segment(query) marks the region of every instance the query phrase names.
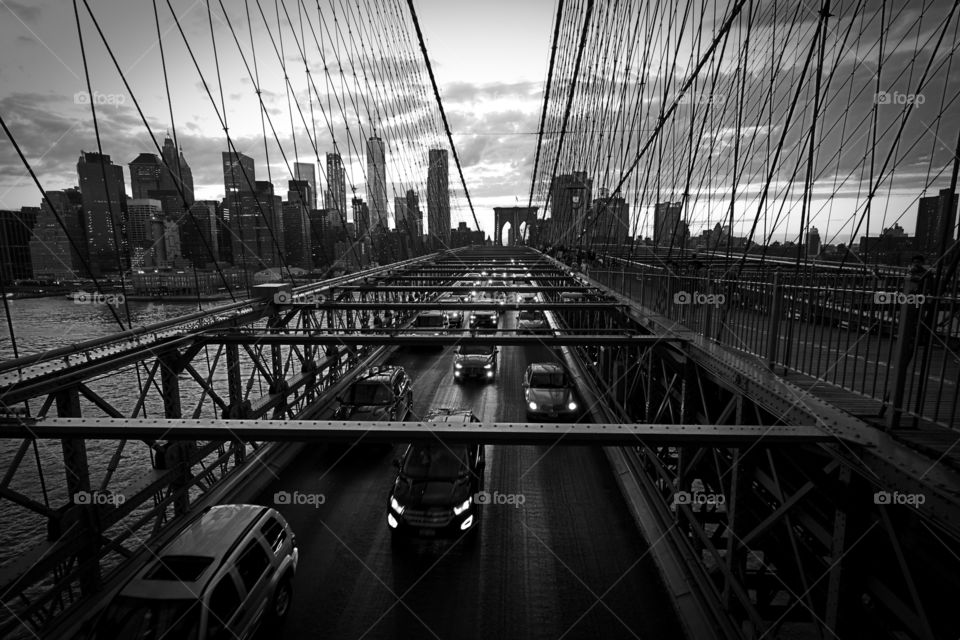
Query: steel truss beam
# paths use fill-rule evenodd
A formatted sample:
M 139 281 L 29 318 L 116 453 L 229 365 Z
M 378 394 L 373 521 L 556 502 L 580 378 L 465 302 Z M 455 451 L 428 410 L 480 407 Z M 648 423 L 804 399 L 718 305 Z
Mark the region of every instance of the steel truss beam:
M 647 347 L 668 342 L 681 342 L 683 338 L 648 335 L 546 334 L 524 335 L 509 334 L 499 331 L 483 331 L 445 334 L 441 335 L 413 335 L 415 330 L 405 330 L 403 334 L 378 331 L 343 334 L 304 332 L 265 333 L 260 331 L 245 333 L 207 334 L 196 339 L 207 344 L 306 345 L 378 345 L 411 347 L 464 344 L 526 346 L 598 345 Z
M 677 446 L 688 444 L 749 444 L 767 440 L 775 445 L 833 441 L 835 436 L 814 426 L 689 425 L 624 423 L 618 424 L 572 423 L 472 423 L 464 425 L 411 421 L 287 420 L 219 420 L 92 418 L 46 418 L 38 420 L 0 419 L 0 437 L 135 439 L 275 441 L 313 442 L 317 441 L 388 442 L 434 439 L 453 442 L 482 442 L 486 444 L 550 444 L 626 446 L 661 444 Z
M 333 290 L 348 292 L 393 293 L 465 293 L 474 291 L 493 292 L 509 291 L 520 293 L 561 293 L 565 292 L 589 295 L 600 295 L 597 289 L 579 284 L 565 285 L 521 286 L 499 286 L 485 285 L 471 286 L 411 285 L 385 285 L 373 284 L 345 285 L 329 288 Z
M 622 309 L 622 305 L 615 301 L 585 302 L 531 302 L 527 303 L 467 302 L 436 301 L 414 302 L 374 302 L 344 301 L 302 302 L 295 299 L 290 302 L 278 304 L 283 308 L 304 308 L 322 311 L 333 310 L 403 310 L 407 311 L 442 310 L 498 311 L 503 310 L 515 311 L 534 310 L 547 311 L 572 310 L 601 311 Z

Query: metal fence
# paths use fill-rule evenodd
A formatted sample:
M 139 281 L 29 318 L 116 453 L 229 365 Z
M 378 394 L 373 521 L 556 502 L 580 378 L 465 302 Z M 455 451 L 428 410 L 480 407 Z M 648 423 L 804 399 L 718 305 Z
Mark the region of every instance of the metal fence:
M 904 277 L 894 272 L 839 272 L 746 266 L 742 271 L 727 266 L 715 267 L 684 264 L 665 266 L 645 264 L 614 257 L 588 271 L 591 278 L 632 299 L 650 311 L 721 344 L 752 355 L 777 372 L 800 381 L 806 377 L 861 395 L 889 428 L 932 426 L 959 428 L 958 387 L 960 380 L 960 298 L 956 277 L 944 287 L 933 270 L 917 269 Z

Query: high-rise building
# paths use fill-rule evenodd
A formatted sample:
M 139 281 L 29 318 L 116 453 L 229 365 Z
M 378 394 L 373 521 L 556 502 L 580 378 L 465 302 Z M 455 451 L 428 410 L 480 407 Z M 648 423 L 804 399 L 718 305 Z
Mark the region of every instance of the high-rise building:
M 371 222 L 370 210 L 367 203 L 363 199 L 354 197 L 351 202 L 352 206 L 356 237 L 361 238 L 369 236 L 371 230 L 370 226 Z
M 22 207 L 20 211 L 0 211 L 0 282 L 9 284 L 16 280 L 32 278 L 33 274 L 30 257 L 30 243 L 32 232 L 40 212 L 39 207 Z
M 430 149 L 428 154 L 427 199 L 428 233 L 439 240 L 442 246 L 448 246 L 450 241 L 450 207 L 447 151 L 443 149 Z
M 163 171 L 163 165 L 157 155 L 149 153 L 142 153 L 129 163 L 129 169 L 131 180 L 132 199 L 148 199 L 148 192 L 161 189 L 161 178 Z
M 373 136 L 367 142 L 367 197 L 369 204 L 371 229 L 379 228 L 383 230 L 388 229 L 388 219 L 385 164 L 385 149 L 383 141 L 379 137 Z
M 295 162 L 294 167 L 294 180 L 307 182 L 310 188 L 309 193 L 311 199 L 306 204 L 308 209 L 315 209 L 317 205 L 317 195 L 318 197 L 315 165 L 311 163 L 299 162 Z
M 131 268 L 155 267 L 159 265 L 158 256 L 164 252 L 157 252 L 154 240 L 153 226 L 154 220 L 163 220 L 163 212 L 161 203 L 154 199 L 136 198 L 128 201 L 128 218 L 126 230 L 130 251 Z
M 294 202 L 302 204 L 305 209 L 310 211 L 313 207 L 310 203 L 314 201 L 312 188 L 309 182 L 305 180 L 290 180 L 288 183 L 287 202 Z
M 569 174 L 557 175 L 552 182 L 550 192 L 550 218 L 553 222 L 552 227 L 557 235 L 554 239 L 555 244 L 568 245 L 574 244 L 582 233 L 592 199 L 592 181 L 584 171 L 575 171 Z
M 165 254 L 165 266 L 169 266 L 178 267 L 185 266 L 183 258 L 180 236 L 180 228 L 176 221 L 168 219 L 162 220 L 162 244 Z
M 811 227 L 807 233 L 806 244 L 806 252 L 808 257 L 813 258 L 817 257 L 821 251 L 821 238 L 818 229 L 815 227 Z
M 162 147 L 162 158 L 150 153 L 140 153 L 129 165 L 132 195 L 132 199 L 155 199 L 160 200 L 167 215 L 180 216 L 185 211 L 184 201 L 188 208 L 194 201 L 194 188 L 192 172 L 183 155 L 182 151 L 178 151 L 171 139 L 167 136 Z
M 308 270 L 312 268 L 311 234 L 307 207 L 302 201 L 291 198 L 289 202 L 283 203 L 282 210 L 284 229 L 284 245 L 286 265 L 290 267 L 299 267 Z
M 409 214 L 407 210 L 407 202 L 405 197 L 394 197 L 394 212 L 395 228 L 399 230 L 405 230 L 409 224 Z
M 341 224 L 344 224 L 347 220 L 348 211 L 347 206 L 345 172 L 340 154 L 326 153 L 326 159 L 328 184 L 324 204 L 325 208 L 330 211 L 332 222 L 342 217 Z
M 411 189 L 406 191 L 406 205 L 407 223 L 408 227 L 407 232 L 411 235 L 418 238 L 422 235 L 422 213 L 419 208 L 419 194 L 415 191 Z
M 233 259 L 235 265 L 247 269 L 258 270 L 283 266 L 285 248 L 281 198 L 275 195 L 272 183 L 265 181 L 255 181 L 255 192 L 240 192 L 233 198 L 238 202 L 236 218 L 231 217 L 231 225 L 233 236 Z
M 183 203 L 185 199 L 187 208 L 194 203 L 194 185 L 192 172 L 183 155 L 182 150 L 177 149 L 171 138 L 166 137 L 161 151 L 165 165 L 161 173 L 160 189 L 173 192 L 179 196 L 182 190 L 180 209 L 184 210 Z
M 654 215 L 654 230 L 653 241 L 655 246 L 668 247 L 679 249 L 684 247 L 685 228 L 681 221 L 682 207 L 682 202 L 664 202 L 655 204 Z
M 128 265 L 125 228 L 127 207 L 124 177 L 122 167 L 113 164 L 109 155 L 81 152 L 77 166 L 77 170 L 87 230 L 86 235 L 91 268 L 95 274 L 110 271 L 122 270 Z
M 345 240 L 344 228 L 341 224 L 335 228 L 331 224 L 334 219 L 334 214 L 326 209 L 313 209 L 308 212 L 309 233 L 310 239 L 309 245 L 311 257 L 314 268 L 330 266 L 334 261 L 334 248 L 337 240 Z M 338 237 L 338 232 L 343 238 Z
M 949 248 L 954 238 L 954 232 L 956 224 L 958 199 L 956 194 L 951 194 L 950 189 L 942 189 L 937 196 L 920 198 L 914 244 L 914 249 L 929 256 L 939 257 L 943 247 Z M 952 197 L 952 206 L 947 206 Z
M 253 159 L 241 153 L 227 152 L 221 152 L 224 180 L 225 198 L 229 200 L 229 196 L 236 193 L 247 192 L 253 192 L 255 183 L 255 169 Z
M 610 197 L 603 188 L 599 198 L 595 199 L 586 219 L 582 226 L 585 231 L 582 233 L 584 242 L 598 242 L 620 244 L 626 242 L 629 235 L 629 206 L 623 198 L 618 196 Z
M 183 217 L 180 226 L 181 250 L 184 258 L 192 263 L 195 268 L 204 268 L 209 264 L 225 260 L 220 251 L 220 230 L 218 211 L 220 205 L 217 201 L 199 200 L 191 204 L 187 215 Z
M 46 199 L 42 200 L 40 209 L 30 242 L 30 260 L 35 278 L 54 279 L 71 279 L 90 276 L 83 265 L 88 258 L 86 235 L 86 225 L 83 218 L 82 197 L 77 188 L 60 191 L 46 191 Z M 57 214 L 63 224 L 58 222 Z
M 231 225 L 230 218 L 229 209 L 226 205 L 226 200 L 221 201 L 217 201 L 216 212 L 217 255 L 219 261 L 234 265 L 233 246 L 233 239 L 235 231 Z

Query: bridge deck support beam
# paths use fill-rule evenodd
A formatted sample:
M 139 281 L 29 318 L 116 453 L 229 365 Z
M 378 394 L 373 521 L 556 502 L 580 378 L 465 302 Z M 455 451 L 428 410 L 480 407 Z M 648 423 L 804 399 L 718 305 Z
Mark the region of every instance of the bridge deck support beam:
M 81 575 L 80 584 L 81 594 L 86 596 L 94 593 L 100 588 L 101 572 L 97 558 L 101 536 L 95 524 L 97 506 L 91 498 L 91 487 L 86 442 L 83 438 L 66 438 L 61 441 L 63 461 L 68 499 L 68 505 L 64 511 L 63 516 L 51 529 L 59 537 L 75 520 L 87 534 L 83 538 L 85 542 L 77 552 L 77 563 L 86 568 Z M 76 386 L 56 393 L 56 405 L 58 417 L 80 417 L 82 413 L 80 405 L 79 392 Z

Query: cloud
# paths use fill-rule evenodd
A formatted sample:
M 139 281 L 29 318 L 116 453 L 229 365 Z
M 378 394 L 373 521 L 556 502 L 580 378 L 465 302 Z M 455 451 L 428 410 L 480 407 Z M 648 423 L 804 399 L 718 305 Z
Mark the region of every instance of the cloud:
M 5 9 L 13 14 L 21 20 L 27 23 L 36 25 L 40 18 L 42 11 L 40 7 L 24 4 L 15 0 L 3 0 L 0 4 L 0 9 Z
M 528 82 L 515 82 L 473 83 L 460 81 L 446 84 L 441 91 L 441 97 L 445 103 L 461 103 L 474 104 L 478 102 L 508 99 L 518 99 L 524 101 L 539 101 L 542 95 L 542 87 L 540 83 Z

